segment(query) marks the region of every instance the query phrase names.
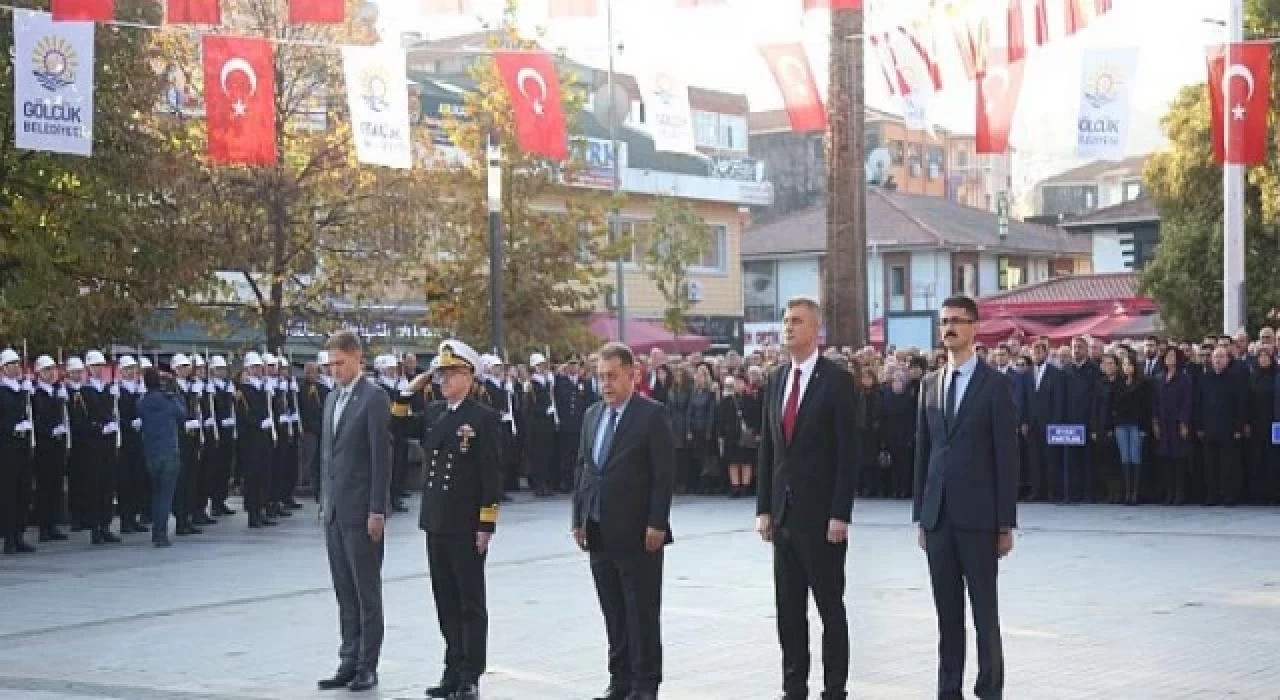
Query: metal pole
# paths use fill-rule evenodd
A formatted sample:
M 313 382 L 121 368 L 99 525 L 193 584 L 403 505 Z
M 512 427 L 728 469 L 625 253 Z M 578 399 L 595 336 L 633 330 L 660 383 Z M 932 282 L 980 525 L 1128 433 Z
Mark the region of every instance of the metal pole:
M 617 137 L 618 123 L 622 118 L 615 100 L 613 17 L 613 0 L 606 0 L 607 42 L 609 50 L 607 85 L 610 109 L 609 120 L 609 134 L 612 159 L 612 190 L 613 202 L 611 206 L 609 220 L 609 239 L 612 244 L 618 240 L 618 215 L 617 200 L 620 190 L 620 160 L 619 143 Z M 618 328 L 617 339 L 624 344 L 627 339 L 624 282 L 624 263 L 621 251 L 615 260 L 615 288 L 614 295 Z
M 1246 298 L 1244 248 L 1244 166 L 1237 164 L 1225 164 L 1223 169 L 1224 205 L 1224 246 L 1223 333 L 1232 334 L 1243 327 L 1245 319 Z M 1227 62 L 1229 66 L 1237 60 L 1236 52 L 1230 45 L 1243 41 L 1243 0 L 1229 0 L 1229 13 L 1227 21 Z M 1225 143 L 1231 143 L 1232 132 L 1236 127 L 1231 118 L 1223 118 Z
M 503 333 L 502 272 L 503 266 L 502 231 L 501 152 L 498 143 L 491 133 L 488 138 L 487 151 L 488 164 L 487 177 L 490 264 L 489 271 L 490 313 L 491 317 L 490 332 L 490 346 L 495 354 L 502 357 Z

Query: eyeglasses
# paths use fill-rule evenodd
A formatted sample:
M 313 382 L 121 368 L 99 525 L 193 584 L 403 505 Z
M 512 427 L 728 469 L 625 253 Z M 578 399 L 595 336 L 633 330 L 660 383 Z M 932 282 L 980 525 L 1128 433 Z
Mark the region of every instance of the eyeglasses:
M 940 320 L 940 324 L 944 326 L 951 326 L 968 325 L 977 322 L 973 319 L 958 317 L 945 317 Z

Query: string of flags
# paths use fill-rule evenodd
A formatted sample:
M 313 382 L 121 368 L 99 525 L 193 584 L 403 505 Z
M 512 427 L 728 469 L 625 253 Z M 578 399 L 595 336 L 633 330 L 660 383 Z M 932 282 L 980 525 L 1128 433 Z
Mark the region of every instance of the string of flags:
M 166 24 L 217 25 L 221 23 L 221 0 L 164 0 Z M 345 20 L 346 0 L 289 0 L 288 11 L 288 21 L 292 24 L 342 24 Z M 52 0 L 51 10 L 53 21 L 70 21 L 109 22 L 115 19 L 115 0 Z

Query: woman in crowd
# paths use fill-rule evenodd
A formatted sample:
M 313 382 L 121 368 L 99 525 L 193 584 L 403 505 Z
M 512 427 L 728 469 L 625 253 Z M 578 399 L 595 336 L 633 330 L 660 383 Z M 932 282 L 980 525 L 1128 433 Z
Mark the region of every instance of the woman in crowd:
M 667 392 L 666 411 L 671 423 L 673 439 L 677 458 L 676 471 L 677 493 L 691 493 L 697 482 L 696 476 L 698 472 L 694 465 L 692 454 L 691 434 L 688 425 L 688 416 L 693 387 L 693 381 L 689 370 L 681 365 L 675 371 L 673 381 Z
M 1133 354 L 1127 353 L 1121 363 L 1121 374 L 1116 389 L 1113 414 L 1117 447 L 1124 483 L 1124 503 L 1135 506 L 1139 503 L 1142 490 L 1142 454 L 1147 425 L 1153 414 L 1153 388 Z
M 1115 410 L 1119 381 L 1118 358 L 1113 354 L 1107 353 L 1100 359 L 1098 383 L 1094 393 L 1094 407 L 1090 429 L 1095 478 L 1101 482 L 1102 492 L 1108 503 L 1118 503 L 1122 500 L 1121 491 L 1121 476 L 1117 467 L 1117 437 L 1115 431 Z
M 905 370 L 900 367 L 894 369 L 889 382 L 888 390 L 883 393 L 881 414 L 883 429 L 883 442 L 890 458 L 890 474 L 888 496 L 894 498 L 906 498 L 911 496 L 913 473 L 913 444 L 915 435 L 917 411 L 917 395 L 912 393 Z
M 753 453 L 758 446 L 757 434 L 748 421 L 749 408 L 747 404 L 755 399 L 748 392 L 738 390 L 738 380 L 732 376 L 726 376 L 723 380 L 722 396 L 717 409 L 717 423 L 716 432 L 723 461 L 727 464 L 729 483 L 729 497 L 736 499 L 747 494 L 752 475 L 751 468 Z
M 856 371 L 855 406 L 857 469 L 862 479 L 860 493 L 865 496 L 882 496 L 887 494 L 889 485 L 889 464 L 880 464 L 881 393 L 877 381 L 877 373 L 874 365 L 863 365 Z
M 655 381 L 652 389 L 650 398 L 664 404 L 668 401 L 668 397 L 673 381 L 672 372 L 669 366 L 665 364 L 661 364 L 655 370 Z
M 714 433 L 716 424 L 717 399 L 708 366 L 702 363 L 696 367 L 694 386 L 687 410 L 687 436 L 692 458 L 688 475 L 688 489 L 690 493 L 715 493 L 719 459 L 715 449 Z
M 1276 499 L 1276 486 L 1271 472 L 1276 466 L 1275 447 L 1272 443 L 1271 426 L 1276 419 L 1275 404 L 1277 396 L 1276 388 L 1277 374 L 1273 350 L 1266 346 L 1259 346 L 1255 353 L 1256 364 L 1249 378 L 1249 403 L 1247 411 L 1249 431 L 1249 437 L 1247 442 L 1249 473 L 1247 478 L 1248 490 L 1252 500 L 1261 504 L 1273 504 Z
M 1163 356 L 1165 374 L 1156 381 L 1154 393 L 1154 403 L 1153 436 L 1156 442 L 1155 455 L 1161 460 L 1164 476 L 1166 505 L 1180 505 L 1184 502 L 1189 458 L 1191 450 L 1191 432 L 1193 412 L 1194 382 L 1187 370 L 1187 359 L 1178 348 L 1170 347 Z

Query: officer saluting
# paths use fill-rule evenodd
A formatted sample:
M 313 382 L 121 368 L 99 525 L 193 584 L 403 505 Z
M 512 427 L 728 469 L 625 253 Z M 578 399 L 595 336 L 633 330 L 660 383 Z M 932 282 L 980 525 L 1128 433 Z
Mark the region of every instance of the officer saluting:
M 498 413 L 473 398 L 473 386 L 480 359 L 475 351 L 461 341 L 447 340 L 439 346 L 440 389 L 445 399 L 428 406 L 423 444 L 426 466 L 420 525 L 426 533 L 426 546 L 435 605 L 446 646 L 444 675 L 438 685 L 427 689 L 428 697 L 478 700 L 478 680 L 485 670 L 488 622 L 484 572 L 485 556 L 497 523 L 498 505 L 503 493 L 499 445 L 501 438 Z

